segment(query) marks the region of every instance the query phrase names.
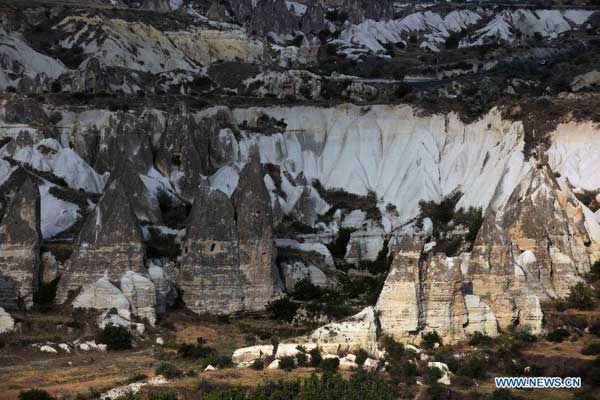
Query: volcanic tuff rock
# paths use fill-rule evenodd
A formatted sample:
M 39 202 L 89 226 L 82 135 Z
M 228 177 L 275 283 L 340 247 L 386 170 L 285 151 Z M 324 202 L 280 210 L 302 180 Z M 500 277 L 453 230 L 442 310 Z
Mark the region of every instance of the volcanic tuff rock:
M 332 354 L 338 354 L 341 352 L 351 352 L 362 348 L 371 354 L 376 354 L 377 350 L 378 327 L 375 308 L 368 307 L 356 314 L 342 321 L 328 324 L 314 331 L 309 337 L 309 342 L 318 343 L 318 345 L 324 352 Z
M 566 186 L 561 187 L 547 167 L 543 166 L 534 170 L 514 191 L 505 205 L 496 212 L 489 212 L 477 237 L 472 252 L 453 257 L 423 252 L 424 244 L 406 236 L 394 250 L 395 258 L 377 304 L 383 333 L 405 340 L 411 340 L 419 331 L 436 330 L 445 340 L 454 341 L 477 331 L 493 336 L 501 329 L 516 325 L 527 327 L 534 333 L 541 332 L 542 314 L 539 300 L 566 296 L 571 288 L 590 267 L 590 258 L 594 256 L 585 222 L 584 206 L 575 198 Z
M 120 180 L 112 180 L 107 186 L 101 199 L 93 213 L 89 215 L 79 236 L 78 247 L 69 261 L 64 271 L 57 290 L 57 302 L 63 303 L 67 300 L 69 293 L 90 284 L 103 277 L 118 281 L 126 271 L 144 272 L 145 250 L 139 226 L 129 199 Z
M 225 194 L 219 190 L 211 188 L 207 181 L 203 181 L 197 189 L 185 237 L 182 244 L 182 255 L 178 273 L 174 278 L 181 290 L 183 298 L 188 308 L 198 313 L 228 314 L 244 309 L 244 289 L 248 284 L 240 267 L 239 235 L 235 218 L 235 209 Z
M 9 309 L 24 307 L 29 308 L 33 303 L 33 295 L 37 290 L 40 278 L 40 245 L 41 241 L 40 222 L 40 196 L 37 188 L 30 179 L 26 178 L 10 204 L 6 215 L 3 220 L 0 235 L 0 306 Z
M 0 307 L 0 334 L 12 331 L 14 329 L 15 323 L 15 322 L 11 315 L 7 313 L 4 309 L 5 308 Z
M 252 153 L 247 163 L 241 172 L 238 185 L 232 197 L 236 212 L 239 232 L 239 247 L 240 267 L 247 283 L 244 302 L 246 310 L 260 310 L 278 295 L 281 284 L 278 278 L 278 273 L 274 262 L 275 256 L 275 250 L 272 239 L 272 213 L 270 197 L 264 182 L 262 166 L 257 154 Z

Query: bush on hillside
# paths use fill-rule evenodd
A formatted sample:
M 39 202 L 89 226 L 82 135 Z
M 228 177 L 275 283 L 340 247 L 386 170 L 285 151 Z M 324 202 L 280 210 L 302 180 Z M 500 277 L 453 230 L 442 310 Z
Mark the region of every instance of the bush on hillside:
M 47 392 L 48 391 L 42 390 L 34 389 L 30 389 L 30 390 L 20 392 L 19 396 L 19 400 L 53 400 L 56 399 Z
M 100 343 L 106 344 L 109 350 L 124 350 L 132 348 L 132 338 L 131 334 L 127 328 L 120 326 L 110 324 L 105 327 L 100 333 L 97 338 L 97 341 Z
M 570 292 L 566 299 L 567 304 L 572 308 L 575 308 L 581 310 L 591 310 L 595 307 L 596 301 L 595 295 L 592 289 L 587 285 L 581 282 L 580 282 L 571 288 Z
M 166 362 L 161 362 L 158 366 L 155 371 L 157 375 L 162 375 L 168 379 L 175 379 L 183 376 L 183 372 L 176 366 L 170 363 Z

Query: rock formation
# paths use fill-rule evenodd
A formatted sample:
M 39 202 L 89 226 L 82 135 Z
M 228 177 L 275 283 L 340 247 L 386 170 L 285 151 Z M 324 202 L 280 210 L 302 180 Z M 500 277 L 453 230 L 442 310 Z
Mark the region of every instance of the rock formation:
M 270 197 L 264 182 L 262 167 L 257 155 L 253 155 L 240 174 L 238 186 L 233 195 L 233 200 L 235 207 L 239 232 L 239 249 L 240 267 L 246 282 L 244 301 L 246 310 L 263 310 L 264 306 L 275 298 L 280 288 L 277 270 L 274 261 L 275 251 L 272 239 L 272 221 Z
M 175 279 L 181 289 L 184 300 L 188 308 L 197 313 L 227 314 L 236 312 L 244 309 L 244 289 L 250 285 L 243 274 L 240 266 L 239 239 L 234 208 L 227 196 L 219 190 L 210 188 L 207 181 L 203 181 L 198 188 L 189 219 L 188 227 L 182 245 L 182 253 L 179 272 Z
M 582 206 L 566 186 L 561 186 L 545 165 L 531 171 L 531 173 L 514 191 L 506 203 L 495 212 L 488 213 L 476 239 L 472 252 L 453 257 L 425 252 L 424 244 L 406 236 L 394 250 L 395 258 L 378 302 L 382 332 L 406 341 L 415 340 L 421 331 L 435 330 L 447 341 L 457 341 L 477 331 L 493 336 L 501 329 L 517 326 L 529 328 L 532 333 L 540 333 L 543 315 L 540 300 L 566 296 L 571 288 L 590 267 L 591 247 Z
M 79 236 L 78 247 L 71 258 L 62 275 L 57 291 L 57 302 L 62 303 L 66 301 L 70 293 L 90 284 L 100 278 L 105 277 L 118 282 L 126 271 L 145 272 L 144 260 L 145 256 L 145 250 L 140 230 L 131 204 L 119 180 L 112 180 L 107 186 L 103 195 L 93 213 L 89 215 Z
M 7 313 L 4 309 L 5 308 L 0 307 L 0 334 L 9 332 L 13 330 L 15 326 L 15 322 L 11 315 Z
M 41 241 L 40 222 L 40 196 L 37 188 L 30 179 L 26 178 L 12 199 L 2 223 L 0 234 L 0 306 L 10 310 L 25 307 L 29 308 L 33 303 L 33 296 L 38 287 L 40 278 L 40 245 Z

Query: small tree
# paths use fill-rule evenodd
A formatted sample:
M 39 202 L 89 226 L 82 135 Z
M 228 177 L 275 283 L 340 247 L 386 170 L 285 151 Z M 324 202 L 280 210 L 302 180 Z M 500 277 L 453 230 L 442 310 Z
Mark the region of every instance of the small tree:
M 282 369 L 289 372 L 296 368 L 296 361 L 295 357 L 291 356 L 284 356 L 286 357 L 282 357 L 279 361 L 279 369 Z
M 581 310 L 590 310 L 594 308 L 596 301 L 593 290 L 588 286 L 581 282 L 580 282 L 571 288 L 570 292 L 566 300 L 570 307 L 575 308 Z
M 363 349 L 359 349 L 356 353 L 356 362 L 357 364 L 362 366 L 365 362 L 369 355 L 367 351 Z
M 106 344 L 109 350 L 124 350 L 132 348 L 132 338 L 130 333 L 128 329 L 124 327 L 110 324 L 103 329 L 100 333 L 97 339 L 101 343 Z
M 315 347 L 314 349 L 310 350 L 309 355 L 310 353 L 310 365 L 313 367 L 319 367 L 322 361 L 322 356 L 319 348 Z
M 52 396 L 46 391 L 44 390 L 32 389 L 26 391 L 20 392 L 19 396 L 19 400 L 53 400 L 56 399 Z
M 339 364 L 339 359 L 337 358 L 326 358 L 322 360 L 320 367 L 324 372 L 334 372 L 338 370 Z
M 437 342 L 440 346 L 442 343 L 442 341 L 439 335 L 436 331 L 431 331 L 433 332 L 422 333 L 421 336 L 422 340 L 421 345 L 426 349 L 430 349 L 434 348 Z

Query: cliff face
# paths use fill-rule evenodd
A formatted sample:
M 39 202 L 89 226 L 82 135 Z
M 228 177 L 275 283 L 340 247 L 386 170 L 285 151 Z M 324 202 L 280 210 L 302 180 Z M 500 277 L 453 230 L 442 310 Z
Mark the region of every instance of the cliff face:
M 145 249 L 140 230 L 133 208 L 120 180 L 112 180 L 107 186 L 103 195 L 93 213 L 89 215 L 78 238 L 78 246 L 66 267 L 62 275 L 57 291 L 57 302 L 62 303 L 73 293 L 103 277 L 118 281 L 125 272 L 129 271 L 140 272 L 145 271 Z
M 29 308 L 33 303 L 33 296 L 40 282 L 40 246 L 41 242 L 40 221 L 40 198 L 38 189 L 29 178 L 25 178 L 19 190 L 15 193 L 14 197 L 2 222 L 0 242 L 0 306 L 9 310 L 25 307 Z
M 198 187 L 185 237 L 182 244 L 182 258 L 179 272 L 174 278 L 181 290 L 184 302 L 193 311 L 198 313 L 227 314 L 244 310 L 244 290 L 247 283 L 240 267 L 240 249 L 239 232 L 235 218 L 235 210 L 229 198 L 221 191 L 209 187 L 208 182 L 204 182 Z
M 452 257 L 426 252 L 424 244 L 405 237 L 394 250 L 395 259 L 377 304 L 380 313 L 382 331 L 403 340 L 418 340 L 418 332 L 436 330 L 446 340 L 452 342 L 476 331 L 493 335 L 512 326 L 528 327 L 533 333 L 540 333 L 542 325 L 541 301 L 565 296 L 590 268 L 591 261 L 598 257 L 586 228 L 585 206 L 580 203 L 566 185 L 561 186 L 547 166 L 543 165 L 534 169 L 515 189 L 505 204 L 496 210 L 489 211 L 478 234 L 471 252 Z M 593 215 L 587 214 L 593 227 L 598 224 Z

